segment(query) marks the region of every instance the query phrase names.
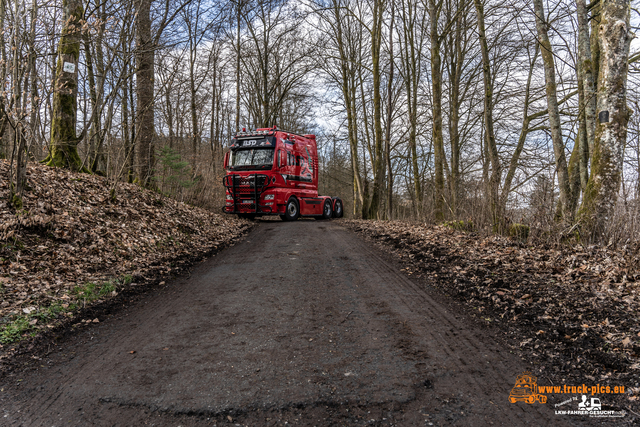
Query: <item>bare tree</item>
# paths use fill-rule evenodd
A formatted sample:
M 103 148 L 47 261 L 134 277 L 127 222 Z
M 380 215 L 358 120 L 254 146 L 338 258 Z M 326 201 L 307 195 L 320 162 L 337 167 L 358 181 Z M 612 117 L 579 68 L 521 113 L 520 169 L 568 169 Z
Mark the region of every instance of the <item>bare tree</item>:
M 571 223 L 574 215 L 575 205 L 572 201 L 570 184 L 568 170 L 565 153 L 565 147 L 562 132 L 556 89 L 555 64 L 552 47 L 548 35 L 548 25 L 543 6 L 542 0 L 534 0 L 534 7 L 536 18 L 536 25 L 540 46 L 541 53 L 544 63 L 546 87 L 546 93 L 551 136 L 553 143 L 560 195 L 559 206 L 559 218 L 568 220 Z
M 382 25 L 385 8 L 385 2 L 381 0 L 373 0 L 373 12 L 371 28 L 371 52 L 372 66 L 373 88 L 374 128 L 374 178 L 371 201 L 369 207 L 367 217 L 370 219 L 377 219 L 382 198 L 382 192 L 385 167 L 384 168 L 382 143 L 383 137 L 382 125 L 381 86 L 380 57 L 382 37 Z
M 290 97 L 305 97 L 305 80 L 309 74 L 317 65 L 313 58 L 313 47 L 304 40 L 308 35 L 302 25 L 305 16 L 298 7 L 292 3 L 269 0 L 257 0 L 246 4 L 241 13 L 246 27 L 247 37 L 240 57 L 244 73 L 241 79 L 246 88 L 244 101 L 255 127 L 269 127 L 276 125 L 283 127 L 284 123 L 278 123 L 281 119 L 280 112 Z
M 409 122 L 408 147 L 409 151 L 413 185 L 413 198 L 417 215 L 422 215 L 423 194 L 417 149 L 418 113 L 419 86 L 421 80 L 422 62 L 421 50 L 423 50 L 425 33 L 423 30 L 429 16 L 424 9 L 419 9 L 419 2 L 411 0 L 401 0 L 399 14 L 402 25 L 400 51 L 403 78 L 407 96 L 406 105 Z

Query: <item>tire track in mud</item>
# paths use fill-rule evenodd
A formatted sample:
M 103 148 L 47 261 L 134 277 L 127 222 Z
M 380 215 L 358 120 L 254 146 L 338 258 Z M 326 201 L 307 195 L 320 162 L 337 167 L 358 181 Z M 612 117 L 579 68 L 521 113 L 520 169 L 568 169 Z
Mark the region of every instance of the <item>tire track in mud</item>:
M 445 360 L 447 364 L 452 364 L 458 372 L 469 371 L 469 365 L 460 355 L 460 345 L 470 348 L 477 354 L 484 354 L 485 350 L 471 344 L 468 338 L 462 340 L 458 337 L 452 337 L 447 330 L 461 330 L 460 325 L 451 319 L 446 312 L 423 292 L 415 287 L 410 281 L 366 246 L 357 241 L 351 241 L 355 252 L 360 251 L 369 254 L 368 266 L 370 270 L 386 282 L 397 285 L 378 290 L 380 295 L 391 294 L 398 302 L 392 306 L 409 310 L 399 310 L 395 315 L 395 322 L 402 325 L 397 331 L 401 337 L 396 345 L 405 353 L 405 357 L 411 360 L 419 360 L 423 358 L 434 360 L 449 372 L 452 368 L 446 369 Z M 484 396 L 486 401 L 496 400 L 496 396 L 490 396 L 485 391 L 487 387 L 483 387 L 469 372 L 461 379 L 453 378 L 448 381 L 457 380 L 455 384 L 450 384 L 447 390 L 455 398 L 456 393 L 452 391 L 457 388 L 481 401 Z M 421 377 L 419 381 L 428 382 L 433 388 L 433 382 L 443 376 L 436 373 L 435 369 L 431 372 L 424 372 L 424 381 Z M 427 323 L 444 322 L 445 328 L 439 327 L 435 333 L 423 324 L 423 319 L 429 319 Z M 499 382 L 494 374 L 489 380 L 496 384 L 510 386 L 501 377 Z M 497 404 L 495 410 L 506 415 Z M 452 341 L 458 344 L 458 349 L 451 346 Z M 438 343 L 437 349 L 431 348 L 434 342 Z M 533 422 L 534 418 L 528 417 Z
M 494 349 L 487 349 L 478 342 L 476 337 L 470 336 L 455 318 L 403 275 L 367 247 L 361 244 L 358 249 L 364 252 L 368 252 L 375 261 L 370 264 L 373 270 L 382 277 L 389 277 L 389 281 L 401 286 L 391 287 L 386 291 L 393 294 L 402 303 L 395 306 L 405 307 L 414 315 L 421 315 L 432 325 L 437 322 L 441 322 L 440 328 L 434 333 L 418 319 L 405 320 L 403 324 L 408 333 L 403 334 L 414 344 L 409 350 L 405 343 L 402 349 L 407 352 L 409 357 L 413 356 L 416 346 L 422 347 L 426 344 L 434 342 L 438 343 L 436 352 L 445 352 L 444 357 L 440 355 L 433 355 L 434 349 L 425 349 L 419 351 L 431 359 L 444 359 L 455 366 L 455 370 L 465 374 L 449 387 L 466 391 L 467 395 L 476 397 L 475 399 L 488 401 L 497 400 L 500 404 L 507 398 L 503 395 L 492 395 L 486 392 L 488 388 L 486 384 L 492 384 L 494 389 L 509 390 L 516 375 L 521 372 L 515 371 L 512 377 L 507 378 L 497 372 L 492 364 L 482 371 L 484 385 L 473 376 L 474 370 L 461 354 L 463 350 L 468 350 L 467 355 L 475 355 L 487 357 L 487 352 L 497 359 L 493 362 L 504 368 L 505 362 Z M 523 411 L 523 421 L 532 422 L 540 421 L 535 410 L 530 414 Z M 504 406 L 494 402 L 496 408 L 492 409 L 505 415 L 510 415 Z M 417 337 L 421 338 L 419 343 L 415 342 Z M 452 347 L 453 342 L 458 345 Z
M 451 312 L 401 273 L 389 258 L 335 221 L 304 221 L 286 223 L 265 220 L 241 242 L 196 267 L 189 277 L 178 278 L 126 308 L 60 342 L 57 351 L 21 371 L 8 374 L 0 382 L 0 424 L 33 426 L 44 425 L 209 425 L 225 423 L 255 425 L 407 425 L 561 425 L 567 421 L 553 416 L 550 406 L 508 403 L 507 396 L 516 376 L 527 367 L 486 335 L 486 331 L 464 321 L 464 314 Z

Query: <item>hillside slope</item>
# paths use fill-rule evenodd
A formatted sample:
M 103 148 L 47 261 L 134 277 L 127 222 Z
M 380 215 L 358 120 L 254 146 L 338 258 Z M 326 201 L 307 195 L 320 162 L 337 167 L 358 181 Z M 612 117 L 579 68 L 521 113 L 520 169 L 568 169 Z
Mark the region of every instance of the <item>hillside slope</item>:
M 0 339 L 0 343 L 10 343 L 28 332 L 33 334 L 40 328 L 51 328 L 65 318 L 72 318 L 75 310 L 94 301 L 101 301 L 115 295 L 122 289 L 177 272 L 193 260 L 231 243 L 251 227 L 251 223 L 184 204 L 131 184 L 119 183 L 112 199 L 110 184 L 106 178 L 51 168 L 37 164 L 30 164 L 27 171 L 28 189 L 24 196 L 22 209 L 15 210 L 8 202 L 8 162 L 0 160 Z

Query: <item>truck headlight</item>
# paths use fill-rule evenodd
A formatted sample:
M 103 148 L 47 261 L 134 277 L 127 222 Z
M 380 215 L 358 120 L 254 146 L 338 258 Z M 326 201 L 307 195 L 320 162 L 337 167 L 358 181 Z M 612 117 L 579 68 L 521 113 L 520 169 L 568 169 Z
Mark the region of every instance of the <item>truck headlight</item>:
M 269 194 L 264 197 L 264 200 L 274 200 L 275 196 L 274 194 Z
M 226 200 L 231 201 L 233 200 L 233 197 L 229 194 L 227 192 L 226 196 Z

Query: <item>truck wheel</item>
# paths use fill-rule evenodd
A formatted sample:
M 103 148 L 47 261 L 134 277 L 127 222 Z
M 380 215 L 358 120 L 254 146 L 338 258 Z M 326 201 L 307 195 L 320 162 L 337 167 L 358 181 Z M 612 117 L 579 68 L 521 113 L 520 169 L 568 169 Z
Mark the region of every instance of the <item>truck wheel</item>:
M 299 215 L 299 207 L 298 203 L 295 198 L 290 198 L 288 202 L 287 203 L 284 218 L 285 221 L 294 221 L 298 219 Z
M 331 201 L 329 200 L 325 200 L 323 207 L 323 213 L 321 219 L 322 219 L 326 220 L 331 218 L 333 214 Z
M 343 216 L 343 207 L 341 199 L 337 198 L 339 199 L 336 199 L 333 212 L 333 217 L 336 218 L 342 218 Z

